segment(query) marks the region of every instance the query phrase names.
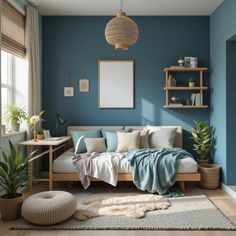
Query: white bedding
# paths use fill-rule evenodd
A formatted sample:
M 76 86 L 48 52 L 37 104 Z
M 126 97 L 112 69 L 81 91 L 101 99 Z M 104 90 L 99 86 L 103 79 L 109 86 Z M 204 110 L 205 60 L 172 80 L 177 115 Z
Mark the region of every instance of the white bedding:
M 72 160 L 75 155 L 73 151 L 73 149 L 69 149 L 64 153 L 54 160 L 53 165 L 53 171 L 56 173 L 78 173 L 74 165 Z M 179 166 L 178 173 L 194 173 L 197 171 L 198 167 L 196 161 L 194 160 L 190 157 L 186 158 L 184 158 L 179 160 Z M 119 163 L 117 171 L 119 173 L 131 173 L 130 165 L 129 164 L 128 160 L 125 158 L 118 162 Z M 97 160 L 95 158 L 92 164 L 96 165 Z

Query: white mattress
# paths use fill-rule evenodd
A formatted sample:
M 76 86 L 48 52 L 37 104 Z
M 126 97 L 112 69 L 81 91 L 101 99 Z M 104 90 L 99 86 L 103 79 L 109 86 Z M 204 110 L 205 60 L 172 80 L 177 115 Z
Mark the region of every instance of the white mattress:
M 54 160 L 53 165 L 53 171 L 56 173 L 77 173 L 77 171 L 73 164 L 72 160 L 75 155 L 74 154 L 73 149 L 69 149 L 61 155 L 56 159 Z M 194 161 L 191 157 L 187 157 L 179 160 L 179 166 L 178 173 L 193 173 L 197 172 L 198 166 L 195 160 Z M 131 173 L 131 169 L 128 161 L 125 157 L 120 163 L 120 165 L 118 169 L 118 173 Z

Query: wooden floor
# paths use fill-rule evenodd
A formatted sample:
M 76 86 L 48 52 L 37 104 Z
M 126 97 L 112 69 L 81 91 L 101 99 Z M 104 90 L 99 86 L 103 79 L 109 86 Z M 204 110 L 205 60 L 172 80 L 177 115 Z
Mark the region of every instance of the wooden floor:
M 15 222 L 4 222 L 0 220 L 0 236 L 79 236 L 89 236 L 93 235 L 94 236 L 117 236 L 122 234 L 122 236 L 152 236 L 156 235 L 161 236 L 190 236 L 188 235 L 195 236 L 236 236 L 236 231 L 84 231 L 72 230 L 68 231 L 64 230 L 53 230 L 49 231 L 39 230 L 40 231 L 32 230 L 9 230 L 9 227 Z M 236 225 L 236 199 L 231 198 L 230 196 L 225 193 L 221 188 L 217 190 L 204 190 L 204 192 L 215 205 Z M 34 185 L 34 189 L 33 193 L 42 191 L 47 190 L 47 185 L 38 184 Z M 31 193 L 25 193 L 26 196 Z

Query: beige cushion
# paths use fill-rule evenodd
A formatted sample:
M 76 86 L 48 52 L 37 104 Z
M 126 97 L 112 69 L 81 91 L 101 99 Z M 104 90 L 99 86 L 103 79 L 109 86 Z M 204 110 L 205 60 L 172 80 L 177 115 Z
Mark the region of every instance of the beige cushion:
M 105 139 L 103 138 L 84 138 L 85 145 L 87 150 L 87 153 L 97 152 L 99 153 L 106 152 L 106 150 Z
M 64 221 L 71 217 L 74 213 L 77 207 L 77 203 L 75 197 L 71 194 L 67 192 L 63 191 L 45 191 L 47 192 L 42 192 L 32 195 L 26 199 L 23 203 L 21 210 L 21 214 L 24 219 L 34 224 L 41 225 L 49 225 L 59 223 Z
M 139 149 L 140 145 L 140 132 L 126 133 L 121 132 L 117 132 L 118 140 L 118 144 L 116 152 L 126 152 L 134 150 Z
M 145 128 L 140 132 L 140 148 L 148 148 L 150 147 L 149 142 L 149 130 Z
M 150 147 L 153 148 L 173 148 L 173 145 L 176 133 L 177 128 L 170 128 L 154 127 L 148 126 L 149 130 L 149 139 Z
M 149 142 L 149 129 L 146 127 L 140 131 L 135 130 L 132 132 L 139 132 L 140 134 L 140 148 L 148 148 L 150 147 Z

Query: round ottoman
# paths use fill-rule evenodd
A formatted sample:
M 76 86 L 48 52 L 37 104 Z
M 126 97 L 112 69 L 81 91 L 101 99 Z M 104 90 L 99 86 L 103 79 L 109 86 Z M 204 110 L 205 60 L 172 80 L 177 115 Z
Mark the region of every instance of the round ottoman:
M 45 192 L 38 193 L 29 197 L 23 202 L 21 210 L 21 214 L 24 219 L 34 224 L 41 225 L 47 225 L 59 223 L 66 220 L 71 217 L 74 213 L 77 205 L 75 197 L 71 194 L 67 192 L 63 191 L 47 191 Z

